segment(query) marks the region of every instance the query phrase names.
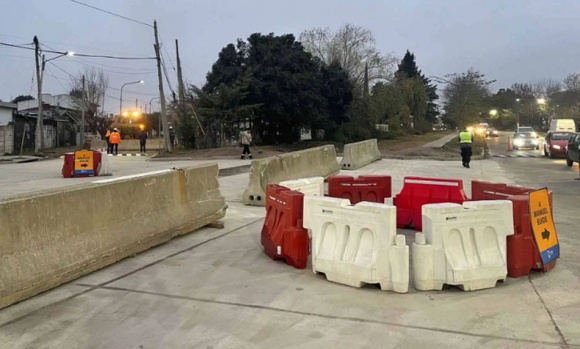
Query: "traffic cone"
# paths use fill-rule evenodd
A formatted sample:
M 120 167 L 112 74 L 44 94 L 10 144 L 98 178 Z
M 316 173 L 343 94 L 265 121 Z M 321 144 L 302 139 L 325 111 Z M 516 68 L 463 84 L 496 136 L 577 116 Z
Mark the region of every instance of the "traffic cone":
M 512 151 L 512 144 L 510 136 L 508 136 L 507 151 Z

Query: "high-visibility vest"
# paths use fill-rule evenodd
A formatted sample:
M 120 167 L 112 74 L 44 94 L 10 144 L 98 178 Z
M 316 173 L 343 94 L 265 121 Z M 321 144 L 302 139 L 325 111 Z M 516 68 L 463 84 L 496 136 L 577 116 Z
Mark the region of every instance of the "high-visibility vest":
M 460 140 L 460 143 L 463 144 L 468 143 L 472 143 L 472 136 L 471 132 L 465 131 L 463 132 L 461 132 L 459 136 Z
M 112 132 L 110 136 L 110 143 L 113 144 L 119 144 L 121 140 L 120 134 L 117 132 Z

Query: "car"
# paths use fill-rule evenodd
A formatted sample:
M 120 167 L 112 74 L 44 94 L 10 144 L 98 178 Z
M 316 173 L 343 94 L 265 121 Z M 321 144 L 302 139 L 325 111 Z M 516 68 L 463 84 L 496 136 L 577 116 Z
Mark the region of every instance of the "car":
M 572 134 L 568 141 L 568 144 L 566 148 L 566 161 L 568 166 L 570 167 L 572 166 L 574 162 L 576 162 L 580 163 L 580 133 L 575 133 L 573 134 Z
M 513 149 L 517 150 L 518 149 L 524 148 L 539 149 L 539 143 L 537 137 L 538 136 L 535 136 L 531 133 L 527 132 L 525 133 L 521 132 L 517 132 L 514 134 L 513 143 Z
M 568 132 L 549 131 L 546 136 L 544 142 L 544 155 L 551 158 L 560 157 L 566 157 L 566 146 L 568 145 L 568 141 L 570 137 L 574 133 Z
M 485 135 L 486 133 L 486 137 L 499 137 L 498 131 L 494 128 L 492 127 L 488 127 L 486 130 Z
M 482 136 L 486 134 L 486 131 L 489 127 L 488 123 L 481 123 L 476 126 L 475 126 L 473 131 L 471 132 L 475 132 L 477 134 Z
M 538 136 L 537 134 L 532 127 L 527 126 L 517 127 L 516 133 L 521 133 L 530 134 L 532 138 L 533 137 L 537 138 Z

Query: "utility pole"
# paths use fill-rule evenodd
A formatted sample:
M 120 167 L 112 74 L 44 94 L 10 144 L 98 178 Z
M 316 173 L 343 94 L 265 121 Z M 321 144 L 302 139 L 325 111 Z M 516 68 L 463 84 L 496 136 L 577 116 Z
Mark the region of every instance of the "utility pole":
M 39 42 L 38 38 L 34 35 L 33 41 L 35 48 L 35 56 L 37 84 L 38 113 L 35 136 L 35 154 L 42 154 L 44 149 L 43 138 L 43 126 L 42 93 L 42 82 L 43 76 L 42 72 L 40 58 L 41 60 L 41 54 Z M 42 64 L 44 64 L 44 57 L 42 57 Z
M 179 114 L 183 120 L 187 117 L 187 113 L 185 105 L 185 95 L 183 79 L 182 73 L 181 64 L 179 53 L 178 40 L 175 40 L 176 50 L 177 68 L 178 82 L 179 104 Z M 194 139 L 195 135 L 193 133 L 190 138 Z
M 161 109 L 161 114 L 164 132 L 164 151 L 172 152 L 172 145 L 170 142 L 168 128 L 168 122 L 167 118 L 165 100 L 163 86 L 162 74 L 161 67 L 160 48 L 159 44 L 157 24 L 156 19 L 154 22 L 154 30 L 155 42 L 154 46 L 156 57 L 158 74 L 159 86 L 160 99 Z
M 86 103 L 85 94 L 85 75 L 83 75 L 82 78 L 82 82 L 81 101 L 81 105 L 82 109 L 81 114 L 81 127 L 80 142 L 84 148 L 85 140 L 85 101 Z

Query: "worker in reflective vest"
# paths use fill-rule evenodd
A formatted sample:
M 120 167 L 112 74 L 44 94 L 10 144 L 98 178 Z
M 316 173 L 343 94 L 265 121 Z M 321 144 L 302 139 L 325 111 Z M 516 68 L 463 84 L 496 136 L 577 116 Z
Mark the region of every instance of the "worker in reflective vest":
M 111 132 L 108 128 L 107 131 L 105 135 L 105 139 L 107 143 L 107 152 L 108 154 L 111 153 L 111 149 L 110 138 Z
M 119 133 L 117 128 L 114 128 L 114 129 L 110 136 L 111 149 L 111 153 L 112 153 L 115 155 L 119 154 L 118 153 L 118 146 L 121 141 L 121 138 L 120 133 Z
M 474 141 L 474 135 L 469 131 L 465 130 L 459 134 L 459 140 L 460 144 L 461 152 L 463 167 L 470 168 L 469 164 L 471 159 L 472 153 L 472 145 Z

